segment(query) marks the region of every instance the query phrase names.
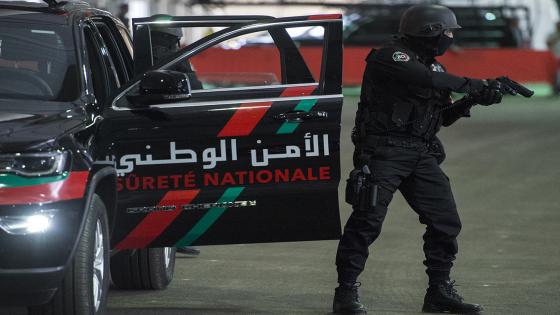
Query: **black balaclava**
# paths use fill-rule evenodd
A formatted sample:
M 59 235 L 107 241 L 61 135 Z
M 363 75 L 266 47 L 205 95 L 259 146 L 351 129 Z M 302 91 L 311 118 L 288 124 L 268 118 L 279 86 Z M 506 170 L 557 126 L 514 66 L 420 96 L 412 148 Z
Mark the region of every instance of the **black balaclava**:
M 180 50 L 179 38 L 173 36 L 166 33 L 158 32 L 153 32 L 152 39 L 152 49 L 153 61 L 154 65 L 158 64 L 158 63 Z M 182 62 L 177 62 L 172 68 L 167 69 L 186 73 L 190 71 L 186 63 Z
M 179 43 L 178 38 L 165 33 L 159 32 L 152 32 L 152 51 L 154 63 L 155 64 L 171 55 L 179 50 Z
M 415 52 L 425 61 L 430 61 L 436 57 L 443 55 L 452 44 L 453 42 L 453 38 L 446 36 L 443 32 L 439 35 L 434 37 L 423 37 L 407 35 L 403 37 L 404 41 Z
M 443 33 L 438 38 L 435 52 L 435 56 L 439 56 L 443 55 L 452 44 L 453 44 L 454 38 L 448 36 Z

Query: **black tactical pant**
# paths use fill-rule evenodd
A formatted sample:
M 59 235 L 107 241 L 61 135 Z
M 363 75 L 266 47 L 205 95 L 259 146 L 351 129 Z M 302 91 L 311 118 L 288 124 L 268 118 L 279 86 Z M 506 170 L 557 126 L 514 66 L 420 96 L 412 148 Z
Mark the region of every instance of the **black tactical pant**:
M 426 231 L 423 237 L 424 245 L 426 271 L 432 283 L 448 279 L 452 263 L 458 250 L 456 238 L 461 230 L 461 224 L 458 214 L 448 178 L 440 168 L 435 158 L 424 148 L 408 148 L 384 145 L 378 146 L 370 152 L 369 167 L 373 174 L 372 179 L 373 183 L 378 185 L 378 201 L 376 206 L 365 211 L 355 208 L 344 229 L 344 233 L 339 244 L 336 259 L 339 283 L 356 281 L 358 276 L 363 270 L 369 254 L 368 248 L 379 236 L 388 206 L 396 190 L 399 189 L 412 209 L 419 215 L 420 222 L 426 225 Z

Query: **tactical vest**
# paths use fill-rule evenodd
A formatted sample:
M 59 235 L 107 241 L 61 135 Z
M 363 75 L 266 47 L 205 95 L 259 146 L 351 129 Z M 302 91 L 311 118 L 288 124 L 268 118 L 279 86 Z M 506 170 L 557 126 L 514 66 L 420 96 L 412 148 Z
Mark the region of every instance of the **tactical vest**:
M 368 63 L 365 70 L 358 112 L 356 118 L 356 128 L 361 138 L 365 135 L 411 137 L 431 141 L 442 125 L 442 110 L 449 105 L 450 93 L 447 91 L 417 86 L 407 85 L 388 76 L 372 75 L 371 58 L 376 58 L 374 49 L 367 58 Z M 428 66 L 431 71 L 444 72 L 445 70 L 441 64 L 435 62 Z M 409 58 L 418 58 L 413 53 Z

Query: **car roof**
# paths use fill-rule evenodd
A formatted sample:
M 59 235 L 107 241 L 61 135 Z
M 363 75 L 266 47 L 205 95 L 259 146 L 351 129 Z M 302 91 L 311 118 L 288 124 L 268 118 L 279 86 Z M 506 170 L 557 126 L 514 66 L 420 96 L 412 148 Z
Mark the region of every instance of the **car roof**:
M 71 16 L 85 17 L 90 16 L 95 12 L 95 14 L 110 15 L 109 13 L 100 10 L 94 9 L 86 2 L 80 1 L 61 1 L 59 5 L 51 6 L 44 2 L 8 1 L 0 1 L 0 21 L 23 22 L 37 22 L 51 24 L 67 25 L 71 23 Z

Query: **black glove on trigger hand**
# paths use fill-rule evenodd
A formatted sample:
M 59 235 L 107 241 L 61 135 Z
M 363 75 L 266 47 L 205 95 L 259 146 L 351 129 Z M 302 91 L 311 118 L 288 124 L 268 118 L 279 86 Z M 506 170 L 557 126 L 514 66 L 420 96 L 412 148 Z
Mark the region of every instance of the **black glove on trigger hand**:
M 471 95 L 473 101 L 481 105 L 488 106 L 494 104 L 500 103 L 504 94 L 501 91 L 501 83 L 498 81 L 493 79 L 489 79 L 484 81 L 484 85 L 481 91 L 477 93 Z

